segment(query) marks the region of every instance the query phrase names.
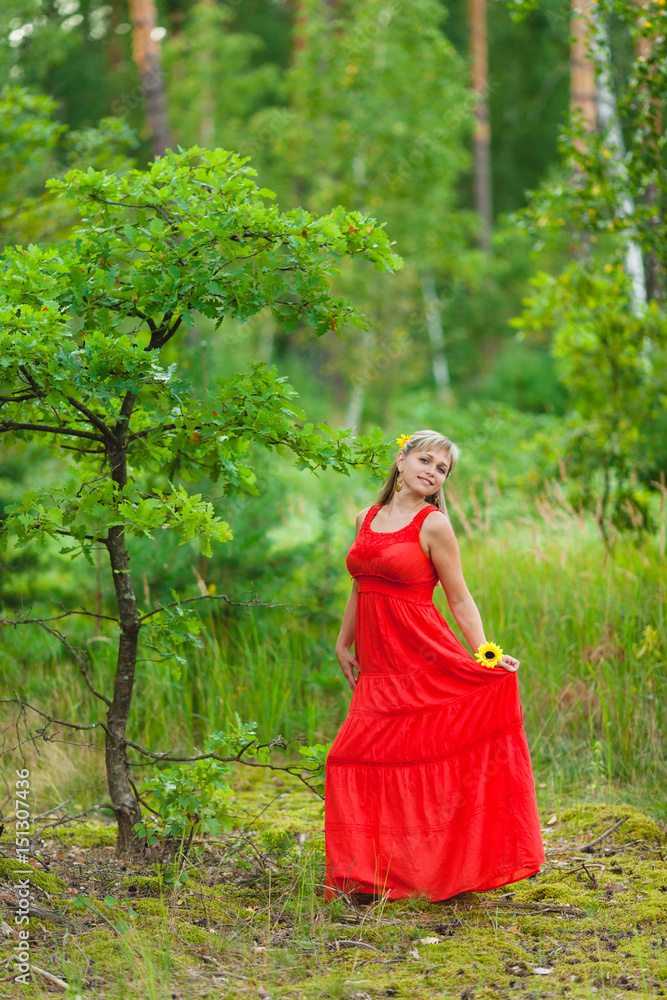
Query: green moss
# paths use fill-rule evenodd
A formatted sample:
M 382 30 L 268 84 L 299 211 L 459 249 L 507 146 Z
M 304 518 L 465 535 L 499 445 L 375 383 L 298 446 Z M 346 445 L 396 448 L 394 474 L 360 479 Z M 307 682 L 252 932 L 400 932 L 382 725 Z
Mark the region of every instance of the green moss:
M 151 899 L 138 899 L 131 902 L 132 908 L 137 914 L 158 915 L 166 916 L 167 908 L 167 904 L 161 900 Z
M 126 888 L 133 885 L 137 891 L 158 896 L 162 894 L 168 894 L 170 890 L 164 884 L 162 879 L 158 876 L 129 876 L 122 879 L 122 885 Z
M 32 887 L 36 887 L 51 894 L 61 892 L 67 887 L 67 883 L 57 876 L 32 867 L 14 859 L 0 859 L 0 878 L 8 878 L 15 883 L 28 878 Z M 31 873 L 26 877 L 25 872 L 29 868 Z
M 560 836 L 577 833 L 585 834 L 593 840 L 625 815 L 629 818 L 603 843 L 614 842 L 624 844 L 634 840 L 643 839 L 659 844 L 665 842 L 665 835 L 657 823 L 638 808 L 625 804 L 616 805 L 612 808 L 608 805 L 603 804 L 587 803 L 564 809 L 553 828 Z
M 544 878 L 538 877 L 533 880 L 526 880 L 513 884 L 514 899 L 518 901 L 543 902 L 553 901 L 564 904 L 568 903 L 574 907 L 583 908 L 594 899 L 588 889 L 576 881 L 576 876 L 560 876 L 556 873 L 549 872 Z
M 67 957 L 70 962 L 77 963 L 81 960 L 81 954 L 76 945 L 82 950 L 87 960 L 94 964 L 96 975 L 108 976 L 116 980 L 127 978 L 130 973 L 133 961 L 127 945 L 109 927 L 101 926 L 78 938 L 77 943 L 69 942 L 67 946 Z
M 197 926 L 185 920 L 176 920 L 176 934 L 181 941 L 189 944 L 200 945 L 204 944 L 210 945 L 212 936 L 208 930 L 204 927 Z
M 90 847 L 109 846 L 115 846 L 117 839 L 117 824 L 105 824 L 97 820 L 91 820 L 59 828 L 58 833 L 59 840 L 66 846 Z

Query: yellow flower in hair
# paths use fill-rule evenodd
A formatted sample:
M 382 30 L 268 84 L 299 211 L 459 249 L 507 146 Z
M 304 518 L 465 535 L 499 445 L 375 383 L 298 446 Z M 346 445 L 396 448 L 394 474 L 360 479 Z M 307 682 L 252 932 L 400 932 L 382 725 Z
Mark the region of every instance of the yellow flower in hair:
M 397 438 L 396 443 L 400 446 L 398 447 L 402 449 L 407 441 L 413 436 L 404 434 Z
M 492 642 L 487 642 L 480 645 L 475 655 L 476 660 L 487 667 L 492 668 L 502 659 L 503 651 L 499 646 Z

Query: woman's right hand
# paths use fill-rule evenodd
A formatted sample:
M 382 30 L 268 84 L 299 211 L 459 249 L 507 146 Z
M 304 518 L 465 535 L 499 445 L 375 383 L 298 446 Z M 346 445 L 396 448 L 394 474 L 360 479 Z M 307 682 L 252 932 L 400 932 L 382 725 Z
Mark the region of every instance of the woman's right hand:
M 360 671 L 359 663 L 353 654 L 346 647 L 336 646 L 335 651 L 338 660 L 342 671 L 353 693 L 357 683 L 357 677 L 354 672 L 358 675 Z

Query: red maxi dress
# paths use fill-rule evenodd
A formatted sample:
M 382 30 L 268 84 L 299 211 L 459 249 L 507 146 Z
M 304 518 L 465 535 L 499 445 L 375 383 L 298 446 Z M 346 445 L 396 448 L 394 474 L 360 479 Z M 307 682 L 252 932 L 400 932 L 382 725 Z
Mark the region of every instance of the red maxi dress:
M 431 600 L 438 573 L 418 542 L 421 525 L 435 504 L 421 509 L 409 525 L 395 532 L 374 532 L 370 525 L 381 505 L 372 505 L 345 559 L 348 570 L 358 582 L 354 653 L 361 669 L 347 716 L 328 754 L 325 772 L 326 899 L 337 898 L 338 891 L 383 893 L 392 898 L 423 895 L 430 900 L 445 899 L 465 891 L 482 891 L 517 881 L 539 871 L 545 857 L 516 672 L 480 665 L 457 638 Z

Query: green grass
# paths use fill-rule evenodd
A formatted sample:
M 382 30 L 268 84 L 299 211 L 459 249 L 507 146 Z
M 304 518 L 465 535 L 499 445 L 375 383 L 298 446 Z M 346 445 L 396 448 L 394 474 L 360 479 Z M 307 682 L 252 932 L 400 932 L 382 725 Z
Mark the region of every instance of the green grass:
M 667 714 L 667 683 L 665 629 L 665 572 L 657 543 L 649 539 L 640 547 L 619 541 L 612 556 L 606 555 L 593 525 L 554 520 L 542 527 L 517 523 L 461 540 L 464 574 L 482 613 L 487 635 L 521 660 L 518 678 L 535 777 L 565 798 L 571 786 L 614 789 L 636 804 L 645 804 L 667 816 L 667 766 L 663 721 Z M 199 748 L 210 730 L 225 728 L 235 716 L 256 721 L 262 738 L 280 734 L 323 742 L 332 738 L 346 713 L 349 695 L 333 651 L 350 581 L 343 572 L 329 603 L 330 622 L 311 622 L 307 615 L 255 608 L 252 614 L 230 611 L 223 617 L 205 619 L 209 626 L 203 649 L 190 651 L 179 678 L 149 649 L 143 649 L 138 665 L 129 736 L 154 750 Z M 65 654 L 49 637 L 27 627 L 3 632 L 5 697 L 15 688 L 26 700 L 58 717 L 83 722 L 103 718 Z M 103 789 L 102 753 L 70 749 L 58 757 L 63 774 L 48 783 L 54 798 L 74 793 L 66 778 L 70 773 L 80 789 L 82 775 Z M 103 638 L 90 644 L 95 684 L 109 694 L 115 649 Z M 433 595 L 437 606 L 457 631 L 441 588 Z M 12 706 L 3 706 L 4 722 L 14 719 Z M 99 793 L 82 795 L 85 805 L 100 799 Z
M 163 1000 L 230 997 L 239 1000 L 325 1000 L 467 998 L 497 1000 L 515 996 L 616 1000 L 629 995 L 646 1000 L 662 996 L 667 974 L 663 942 L 667 918 L 665 882 L 665 828 L 627 803 L 615 808 L 578 801 L 554 814 L 544 829 L 547 860 L 537 876 L 485 893 L 463 893 L 439 904 L 409 899 L 357 908 L 344 898 L 326 904 L 322 897 L 324 866 L 321 811 L 316 800 L 291 779 L 270 778 L 254 773 L 238 779 L 236 830 L 198 847 L 199 855 L 186 863 L 187 882 L 173 890 L 163 888 L 156 863 L 137 864 L 116 858 L 109 842 L 112 827 L 89 822 L 84 829 L 66 829 L 43 844 L 43 855 L 52 873 L 48 886 L 36 870 L 34 900 L 49 911 L 61 911 L 72 922 L 69 928 L 36 914 L 31 922 L 32 963 L 71 984 L 67 995 L 104 1000 Z M 0 982 L 0 994 L 36 1000 L 52 994 L 37 973 L 30 984 L 13 993 L 14 983 Z M 581 855 L 581 846 L 607 830 L 622 815 L 627 821 L 589 854 Z M 73 905 L 73 892 L 82 893 L 96 907 L 97 915 Z M 557 806 L 546 791 L 540 809 L 544 818 Z M 0 942 L 0 959 L 11 958 L 11 941 Z M 278 792 L 282 796 L 269 811 L 263 808 Z M 11 870 L 3 879 L 11 887 Z

